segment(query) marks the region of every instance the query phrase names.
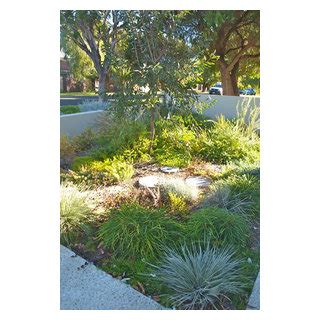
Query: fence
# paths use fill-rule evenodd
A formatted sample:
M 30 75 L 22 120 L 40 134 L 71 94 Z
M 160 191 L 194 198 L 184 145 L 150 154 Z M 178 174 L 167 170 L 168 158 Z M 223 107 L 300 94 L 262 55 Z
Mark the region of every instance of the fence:
M 220 96 L 204 94 L 199 94 L 198 96 L 200 101 L 206 101 L 210 102 L 214 100 L 214 106 L 206 110 L 205 110 L 204 114 L 210 118 L 214 119 L 220 115 L 224 115 L 227 119 L 231 119 L 236 117 L 238 109 L 245 105 L 251 108 L 254 106 L 260 107 L 260 97 L 250 96 Z M 60 116 L 60 134 L 64 134 L 70 136 L 78 135 L 79 134 L 89 127 L 94 128 L 96 125 L 97 120 L 103 111 L 91 111 L 89 112 L 84 112 L 75 114 L 63 115 Z

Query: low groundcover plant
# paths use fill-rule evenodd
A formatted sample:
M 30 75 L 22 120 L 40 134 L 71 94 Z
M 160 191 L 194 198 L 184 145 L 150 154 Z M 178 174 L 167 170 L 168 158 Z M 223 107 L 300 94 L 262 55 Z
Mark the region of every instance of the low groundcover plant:
M 108 221 L 101 226 L 98 233 L 98 237 L 105 247 L 112 250 L 115 254 L 124 257 L 135 257 L 153 258 L 161 253 L 164 244 L 172 243 L 180 237 L 181 226 L 173 220 L 164 215 L 164 211 L 160 209 L 147 209 L 134 204 L 132 205 L 124 205 L 118 210 L 113 210 Z

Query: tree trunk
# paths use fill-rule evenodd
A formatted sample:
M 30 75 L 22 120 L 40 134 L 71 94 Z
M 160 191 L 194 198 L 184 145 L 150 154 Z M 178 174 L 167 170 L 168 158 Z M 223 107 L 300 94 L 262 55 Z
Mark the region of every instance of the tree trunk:
M 149 154 L 152 151 L 154 139 L 155 137 L 155 110 L 153 107 L 150 112 L 150 137 Z
M 106 79 L 107 73 L 103 71 L 99 73 L 99 89 L 98 87 L 99 100 L 103 100 L 105 99 L 106 91 Z
M 239 66 L 239 62 L 237 62 L 230 73 L 231 78 L 231 82 L 234 94 L 234 95 L 238 96 L 239 94 L 238 81 L 238 75 L 237 77 Z
M 221 62 L 220 65 L 221 80 L 222 82 L 223 95 L 234 96 L 238 95 L 237 92 L 237 81 L 236 74 L 232 74 L 232 72 L 229 72 L 229 71 L 226 64 Z

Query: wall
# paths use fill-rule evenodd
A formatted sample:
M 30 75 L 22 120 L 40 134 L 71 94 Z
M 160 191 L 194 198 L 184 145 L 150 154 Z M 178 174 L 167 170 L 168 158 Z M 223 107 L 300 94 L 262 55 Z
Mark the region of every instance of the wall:
M 214 106 L 208 109 L 203 114 L 213 119 L 214 119 L 220 115 L 224 115 L 227 119 L 231 119 L 237 117 L 237 109 L 247 105 L 251 108 L 254 106 L 260 107 L 260 97 L 250 96 L 220 96 L 205 94 L 199 94 L 199 101 L 206 101 L 210 102 L 211 101 L 216 100 Z
M 75 114 L 61 115 L 60 118 L 60 135 L 66 135 L 72 137 L 72 136 L 80 134 L 82 132 L 87 128 L 93 128 L 97 125 L 97 120 L 101 115 L 104 111 L 90 111 L 88 112 L 84 112 Z
M 237 108 L 242 108 L 240 107 L 247 104 L 251 107 L 255 106 L 260 107 L 260 97 L 250 96 L 218 96 L 206 94 L 199 94 L 200 101 L 215 101 L 214 106 L 208 109 L 203 114 L 213 119 L 214 119 L 220 115 L 224 115 L 226 118 L 231 119 L 236 117 L 237 113 Z M 85 112 L 76 114 L 64 115 L 60 115 L 60 134 L 65 134 L 69 136 L 73 136 L 79 134 L 87 128 L 90 127 L 95 127 L 97 120 L 103 111 L 92 111 L 90 112 Z

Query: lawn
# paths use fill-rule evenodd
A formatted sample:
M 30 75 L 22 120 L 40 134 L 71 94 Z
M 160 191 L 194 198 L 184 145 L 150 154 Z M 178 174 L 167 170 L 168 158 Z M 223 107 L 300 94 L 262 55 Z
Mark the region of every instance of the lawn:
M 73 96 L 86 97 L 98 97 L 98 93 L 94 92 L 60 92 L 60 96 L 63 97 Z M 111 92 L 107 92 L 106 94 L 107 96 L 111 96 L 115 93 Z
M 61 243 L 115 277 L 123 280 L 142 293 L 148 295 L 166 307 L 178 309 L 245 309 L 259 268 L 260 167 L 259 162 L 260 140 L 257 129 L 258 109 L 250 113 L 249 123 L 245 123 L 245 113 L 239 114 L 238 119 L 228 120 L 222 117 L 214 121 L 197 114 L 176 114 L 168 118 L 158 117 L 155 123 L 156 137 L 151 141 L 148 125 L 149 118 L 141 116 L 139 120 L 119 118 L 110 111 L 106 112 L 99 123 L 99 132 L 87 130 L 72 139 L 65 136 L 61 137 L 60 151 L 61 177 L 61 218 L 60 223 Z
M 94 96 L 98 97 L 98 94 L 95 92 L 60 92 L 60 96 L 64 97 L 69 96 L 74 96 L 89 97 Z

